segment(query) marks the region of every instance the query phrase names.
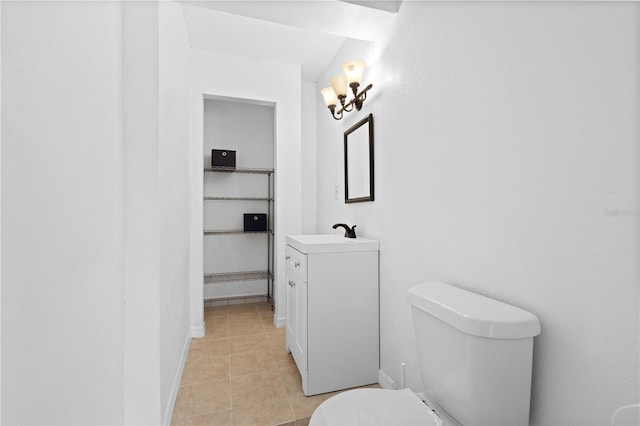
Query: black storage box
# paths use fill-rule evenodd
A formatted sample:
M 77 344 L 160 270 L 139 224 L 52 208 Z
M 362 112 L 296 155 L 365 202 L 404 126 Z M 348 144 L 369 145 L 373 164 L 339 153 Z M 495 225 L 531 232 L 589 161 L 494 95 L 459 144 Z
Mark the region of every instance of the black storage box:
M 244 232 L 262 232 L 267 231 L 267 214 L 259 213 L 244 213 Z
M 228 150 L 224 150 L 212 149 L 211 159 L 212 161 L 212 167 L 236 168 L 236 151 Z

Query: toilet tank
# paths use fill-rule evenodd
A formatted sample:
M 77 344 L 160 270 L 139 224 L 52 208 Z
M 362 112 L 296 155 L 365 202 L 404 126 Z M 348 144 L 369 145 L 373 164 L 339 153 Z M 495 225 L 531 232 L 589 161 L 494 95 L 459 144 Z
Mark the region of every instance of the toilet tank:
M 536 316 L 524 310 L 484 296 L 440 282 L 417 284 L 410 288 L 408 296 L 411 307 L 419 367 L 427 401 L 441 417 L 448 417 L 465 426 L 492 425 L 528 425 L 529 419 L 533 346 L 533 337 L 540 333 L 540 325 Z

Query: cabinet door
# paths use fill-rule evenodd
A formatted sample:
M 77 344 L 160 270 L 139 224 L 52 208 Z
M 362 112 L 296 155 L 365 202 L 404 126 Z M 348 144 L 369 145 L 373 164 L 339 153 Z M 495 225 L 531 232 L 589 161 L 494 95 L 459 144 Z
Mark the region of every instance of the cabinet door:
M 285 251 L 286 255 L 286 264 L 287 268 L 286 273 L 287 286 L 286 291 L 287 314 L 286 333 L 286 343 L 293 356 L 300 371 L 306 371 L 307 367 L 307 295 L 306 256 L 287 246 Z
M 292 353 L 294 349 L 296 330 L 296 322 L 294 319 L 297 315 L 295 291 L 294 287 L 292 285 L 293 279 L 293 275 L 290 270 L 289 265 L 289 261 L 287 258 L 286 283 L 287 281 L 286 294 L 286 341 L 287 349 Z
M 292 353 L 300 371 L 307 371 L 307 336 L 308 332 L 307 327 L 307 282 L 300 280 L 295 280 L 292 285 L 293 293 L 292 295 L 295 299 L 295 306 L 294 320 L 296 324 L 293 336 L 294 348 L 292 349 Z

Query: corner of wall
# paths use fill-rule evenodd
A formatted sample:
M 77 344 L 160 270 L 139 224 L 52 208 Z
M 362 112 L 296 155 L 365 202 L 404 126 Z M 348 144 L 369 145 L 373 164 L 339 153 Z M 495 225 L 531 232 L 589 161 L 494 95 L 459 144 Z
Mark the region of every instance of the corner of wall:
M 302 185 L 301 189 L 302 211 L 302 233 L 307 233 L 311 234 L 316 233 L 317 223 L 317 199 L 316 195 L 317 189 L 317 117 L 316 112 L 317 106 L 317 84 L 314 82 L 302 82 L 302 141 L 301 164 Z
M 164 410 L 162 425 L 170 425 L 180 385 L 190 346 L 192 334 L 186 332 L 186 339 L 184 343 L 179 362 L 174 376 L 167 403 Z

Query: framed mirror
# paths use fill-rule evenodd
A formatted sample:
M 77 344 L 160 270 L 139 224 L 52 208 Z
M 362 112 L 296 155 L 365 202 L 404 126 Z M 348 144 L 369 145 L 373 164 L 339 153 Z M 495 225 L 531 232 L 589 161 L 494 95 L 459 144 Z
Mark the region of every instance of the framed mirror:
M 374 153 L 373 149 L 374 139 L 373 114 L 369 115 L 344 132 L 344 157 L 345 179 L 345 203 L 350 203 L 370 201 L 374 201 Z

